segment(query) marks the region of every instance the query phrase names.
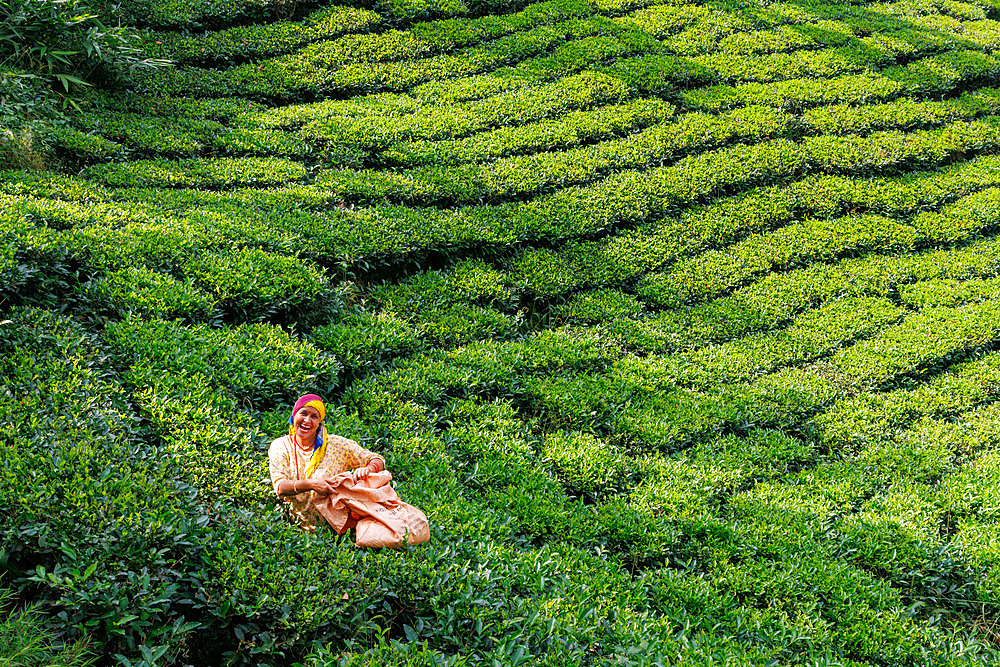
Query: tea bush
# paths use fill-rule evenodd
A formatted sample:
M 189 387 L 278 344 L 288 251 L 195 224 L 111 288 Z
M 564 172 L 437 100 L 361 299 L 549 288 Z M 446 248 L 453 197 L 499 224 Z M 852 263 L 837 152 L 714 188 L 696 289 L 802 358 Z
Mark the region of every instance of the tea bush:
M 248 25 L 194 35 L 187 35 L 175 32 L 151 33 L 145 36 L 145 47 L 148 52 L 182 63 L 205 64 L 239 61 L 278 55 L 310 42 L 338 36 L 344 33 L 365 32 L 378 26 L 381 18 L 377 13 L 370 10 L 352 7 L 330 6 L 311 13 L 300 23 L 282 22 L 259 25 Z
M 147 445 L 137 446 L 124 396 L 102 365 L 106 359 L 80 326 L 69 320 L 39 311 L 19 310 L 3 326 L 6 432 L 3 476 L 5 481 L 4 564 L 24 578 L 29 570 L 44 599 L 56 602 L 62 633 L 87 632 L 108 652 L 138 652 L 138 645 L 170 639 L 164 613 L 177 603 L 182 573 L 168 570 L 164 555 L 175 549 L 193 552 L 197 550 L 177 528 L 188 523 L 197 531 L 191 488 L 169 474 L 169 457 L 160 457 Z M 157 512 L 161 521 L 138 531 L 134 524 L 137 516 Z M 31 410 L 35 417 L 34 427 L 15 417 L 15 411 Z M 125 565 L 120 581 L 108 569 L 116 563 Z M 189 631 L 177 625 L 173 632 L 183 635 Z M 128 609 L 140 612 L 128 617 Z M 104 574 L 95 576 L 98 565 Z
M 628 488 L 635 474 L 632 469 L 633 460 L 623 452 L 614 447 L 602 442 L 591 435 L 580 433 L 557 433 L 549 434 L 544 446 L 544 455 L 551 461 L 560 480 L 571 493 L 595 496 Z
M 832 358 L 833 363 L 841 370 L 867 382 L 883 382 L 901 373 L 918 371 L 927 364 L 946 363 L 956 355 L 983 347 L 990 343 L 996 335 L 991 319 L 997 307 L 991 300 L 978 304 L 970 304 L 953 308 L 945 307 L 927 308 L 870 340 L 838 352 Z
M 136 2 L 120 9 L 131 23 L 143 26 L 153 26 L 161 28 L 177 28 L 191 24 L 209 26 L 215 26 L 250 20 L 260 20 L 281 16 L 294 8 L 285 0 L 253 0 L 249 2 L 237 2 L 233 0 L 211 0 L 207 2 L 196 2 L 192 0 L 176 0 L 166 3 L 156 3 L 145 1 Z
M 111 139 L 128 143 L 147 154 L 185 155 L 198 153 L 207 145 L 211 145 L 211 137 L 224 131 L 222 125 L 215 121 L 174 117 L 163 117 L 152 124 L 146 116 L 133 113 L 105 113 L 85 116 L 79 119 L 80 126 L 86 131 L 104 136 Z
M 103 111 L 141 114 L 148 118 L 154 118 L 162 116 L 209 120 L 220 122 L 245 115 L 264 112 L 265 107 L 249 100 L 237 98 L 203 98 L 156 96 L 137 94 L 133 91 L 127 91 L 122 95 L 115 96 L 96 94 L 92 100 L 95 110 Z
M 995 354 L 990 354 L 981 359 L 954 365 L 925 384 L 915 388 L 903 388 L 888 392 L 847 397 L 812 419 L 811 424 L 822 439 L 838 447 L 849 446 L 893 435 L 908 425 L 927 417 L 947 417 L 993 401 L 995 393 L 992 369 L 998 362 Z
M 507 158 L 482 166 L 464 165 L 451 168 L 430 167 L 401 173 L 369 172 L 329 172 L 320 184 L 353 200 L 361 198 L 402 200 L 422 204 L 445 202 L 468 203 L 530 195 L 597 179 L 611 170 L 632 169 L 661 164 L 686 154 L 741 140 L 750 141 L 783 134 L 789 120 L 782 114 L 758 108 L 749 108 L 718 116 L 692 114 L 680 117 L 674 122 L 655 126 L 621 139 L 615 139 L 582 148 L 553 153 Z
M 645 382 L 654 381 L 661 385 L 678 384 L 700 388 L 706 388 L 750 379 L 757 375 L 774 370 L 781 365 L 807 362 L 826 355 L 841 346 L 875 333 L 904 317 L 908 312 L 885 299 L 875 298 L 845 299 L 831 301 L 801 315 L 787 328 L 764 334 L 754 335 L 669 358 L 646 357 L 642 364 L 642 376 Z
M 107 274 L 104 278 L 90 281 L 86 286 L 87 296 L 95 309 L 121 314 L 134 313 L 150 317 L 169 319 L 176 317 L 204 320 L 211 316 L 215 303 L 207 294 L 189 282 L 181 282 L 169 275 L 156 272 L 144 267 L 127 267 Z
M 884 256 L 876 255 L 845 260 L 835 265 L 818 265 L 772 275 L 737 290 L 733 294 L 686 309 L 665 312 L 643 319 L 615 321 L 608 329 L 621 340 L 638 349 L 667 351 L 735 338 L 754 331 L 765 331 L 778 322 L 787 322 L 794 314 L 834 296 L 867 294 L 889 296 L 896 287 L 909 282 L 940 277 L 963 277 L 979 275 L 994 275 L 997 268 L 996 246 L 990 238 L 960 250 L 936 250 L 901 256 Z
M 346 142 L 366 148 L 379 148 L 400 140 L 452 138 L 510 123 L 521 124 L 558 115 L 568 111 L 626 99 L 630 95 L 627 87 L 611 77 L 597 73 L 585 73 L 561 79 L 545 85 L 500 94 L 486 100 L 455 104 L 454 110 L 429 108 L 402 117 L 398 122 L 388 125 L 376 116 L 346 123 L 335 116 L 317 117 L 305 126 L 302 134 L 312 138 Z
M 806 258 L 813 260 L 831 259 L 845 254 L 872 251 L 886 253 L 915 247 L 920 238 L 919 233 L 910 226 L 892 219 L 879 216 L 857 216 L 845 218 L 809 221 L 785 226 L 775 231 L 752 236 L 722 251 L 710 251 L 694 258 L 678 262 L 666 276 L 654 275 L 647 278 L 650 283 L 680 302 L 695 301 L 723 293 L 757 275 L 786 267 L 792 267 Z
M 257 324 L 219 330 L 203 325 L 184 326 L 177 322 L 130 318 L 108 325 L 107 338 L 122 349 L 123 360 L 139 378 L 158 373 L 182 374 L 188 372 L 218 379 L 234 397 L 246 398 L 265 410 L 293 395 L 299 396 L 305 383 L 312 383 L 327 392 L 336 387 L 340 364 L 335 358 L 271 325 Z
M 177 57 L 176 69 L 136 74 L 126 91 L 93 91 L 51 134 L 53 171 L 0 170 L 0 572 L 20 604 L 36 609 L 57 645 L 86 642 L 100 664 L 507 665 L 972 665 L 998 662 L 988 611 L 1000 602 L 1000 537 L 995 528 L 998 340 L 995 291 L 1000 270 L 995 52 L 1000 40 L 993 2 L 934 0 L 763 4 L 587 0 L 314 4 L 177 0 L 121 7 L 125 21 L 144 26 L 141 57 Z M 308 391 L 327 399 L 327 428 L 385 456 L 399 494 L 431 518 L 431 542 L 403 550 L 359 550 L 327 529 L 308 536 L 287 522 L 267 480 L 266 449 L 283 432 L 292 401 Z
M 819 50 L 805 49 L 783 53 L 771 54 L 750 59 L 742 52 L 725 52 L 696 57 L 695 62 L 716 73 L 718 83 L 755 82 L 768 82 L 810 77 L 825 78 L 881 68 L 894 63 L 899 54 L 885 44 L 872 40 L 858 39 L 846 46 Z
M 826 134 L 854 134 L 894 128 L 913 129 L 963 118 L 974 118 L 981 115 L 994 113 L 998 103 L 997 90 L 986 88 L 971 93 L 963 92 L 959 97 L 941 101 L 919 101 L 908 98 L 903 98 L 883 104 L 861 106 L 833 105 L 808 110 L 802 115 L 808 127 L 815 132 Z
M 382 153 L 379 158 L 400 166 L 412 166 L 428 164 L 447 165 L 469 162 L 483 162 L 519 154 L 570 147 L 633 132 L 664 120 L 674 112 L 671 106 L 658 100 L 637 100 L 619 105 L 610 105 L 586 111 L 569 112 L 557 120 L 545 120 L 515 128 L 502 128 L 465 138 L 435 141 L 416 141 L 404 143 Z
M 71 128 L 60 128 L 50 134 L 51 142 L 58 152 L 74 162 L 85 164 L 124 159 L 127 154 L 127 148 L 121 144 L 98 135 L 94 135 Z
M 770 83 L 743 83 L 708 88 L 687 92 L 683 95 L 685 107 L 696 110 L 716 111 L 749 104 L 771 104 L 787 110 L 797 110 L 818 105 L 844 103 L 856 105 L 890 100 L 903 94 L 945 94 L 965 81 L 988 80 L 996 72 L 996 60 L 990 55 L 975 51 L 966 51 L 932 56 L 877 73 L 845 74 L 828 80 L 804 78 Z
M 548 24 L 544 23 L 523 32 L 500 36 L 494 41 L 418 60 L 355 65 L 351 52 L 353 45 L 348 42 L 346 49 L 338 48 L 338 42 L 321 42 L 306 47 L 299 52 L 248 65 L 239 65 L 228 70 L 186 68 L 149 78 L 143 89 L 160 93 L 228 96 L 239 90 L 259 96 L 293 98 L 337 91 L 352 92 L 403 91 L 434 79 L 467 76 L 514 63 L 534 80 L 575 73 L 606 57 L 605 48 L 623 56 L 653 45 L 651 38 L 598 16 Z M 540 57 L 544 52 L 556 47 L 555 55 Z M 331 73 L 329 67 L 342 65 Z
M 202 256 L 191 261 L 185 268 L 185 272 L 215 298 L 219 308 L 232 312 L 240 321 L 265 319 L 279 313 L 294 317 L 304 308 L 318 299 L 332 297 L 325 274 L 316 268 L 297 259 L 253 248 L 244 248 L 233 252 Z
M 231 159 L 217 158 L 201 160 L 173 161 L 163 159 L 99 165 L 95 165 L 84 170 L 84 175 L 100 181 L 109 186 L 188 187 L 218 188 L 245 185 L 278 185 L 291 181 L 303 180 L 306 176 L 306 170 L 301 164 L 274 158 L 249 158 Z
M 905 286 L 900 289 L 900 297 L 905 303 L 918 308 L 941 305 L 946 306 L 954 306 L 991 297 L 995 292 L 994 288 L 997 278 L 976 278 L 965 281 L 950 279 L 932 280 Z

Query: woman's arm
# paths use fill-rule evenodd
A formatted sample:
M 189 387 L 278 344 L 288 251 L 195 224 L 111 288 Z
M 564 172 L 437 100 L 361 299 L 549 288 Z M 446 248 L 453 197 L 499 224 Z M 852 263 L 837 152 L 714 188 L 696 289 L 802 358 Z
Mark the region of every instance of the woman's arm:
M 275 488 L 276 492 L 279 497 L 293 496 L 308 491 L 313 491 L 322 496 L 328 495 L 331 491 L 330 486 L 327 479 L 315 479 L 295 480 L 285 479 L 276 483 Z
M 313 491 L 320 495 L 328 495 L 332 490 L 325 479 L 293 479 L 290 461 L 290 448 L 292 444 L 286 435 L 273 441 L 269 449 L 269 470 L 273 489 L 278 497 L 288 497 L 309 491 Z

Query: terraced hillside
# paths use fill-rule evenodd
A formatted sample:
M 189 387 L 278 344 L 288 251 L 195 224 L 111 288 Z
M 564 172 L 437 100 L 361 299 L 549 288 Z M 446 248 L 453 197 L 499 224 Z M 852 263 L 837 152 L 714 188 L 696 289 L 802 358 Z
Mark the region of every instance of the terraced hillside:
M 61 637 L 85 637 L 106 663 L 377 665 L 996 665 L 1000 644 L 1000 6 L 994 0 L 866 2 L 623 0 L 382 0 L 365 7 L 249 0 L 132 0 L 123 7 L 151 56 L 176 60 L 176 67 L 142 74 L 128 94 L 97 96 L 57 133 L 62 172 L 0 172 L 0 511 L 0 565 L 24 600 L 38 601 Z M 402 552 L 366 552 L 329 532 L 310 538 L 286 523 L 266 481 L 266 449 L 298 395 L 310 390 L 328 397 L 332 429 L 386 455 L 401 496 L 428 512 L 432 543 Z

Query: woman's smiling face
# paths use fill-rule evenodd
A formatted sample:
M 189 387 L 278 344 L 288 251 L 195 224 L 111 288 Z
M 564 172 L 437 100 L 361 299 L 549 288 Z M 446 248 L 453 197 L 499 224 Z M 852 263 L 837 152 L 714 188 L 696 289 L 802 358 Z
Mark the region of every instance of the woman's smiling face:
M 309 439 L 314 437 L 321 421 L 320 414 L 316 408 L 309 406 L 304 406 L 297 411 L 293 418 L 293 424 L 295 432 L 299 439 L 308 441 Z

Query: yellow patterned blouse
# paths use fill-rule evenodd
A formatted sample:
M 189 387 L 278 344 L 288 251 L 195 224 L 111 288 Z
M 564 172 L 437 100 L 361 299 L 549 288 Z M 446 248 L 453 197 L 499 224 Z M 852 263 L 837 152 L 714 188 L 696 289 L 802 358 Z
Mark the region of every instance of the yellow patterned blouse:
M 355 441 L 335 435 L 328 435 L 324 458 L 308 478 L 313 479 L 328 478 L 377 461 L 381 469 L 385 470 L 385 462 L 382 457 L 359 446 Z M 271 482 L 276 494 L 278 483 L 283 480 L 306 479 L 305 473 L 309 460 L 309 456 L 300 451 L 293 442 L 291 436 L 285 435 L 274 440 L 269 447 L 269 466 Z M 310 490 L 294 495 L 280 498 L 287 503 L 290 516 L 308 532 L 315 532 L 317 524 L 321 519 L 315 507 L 315 493 Z

